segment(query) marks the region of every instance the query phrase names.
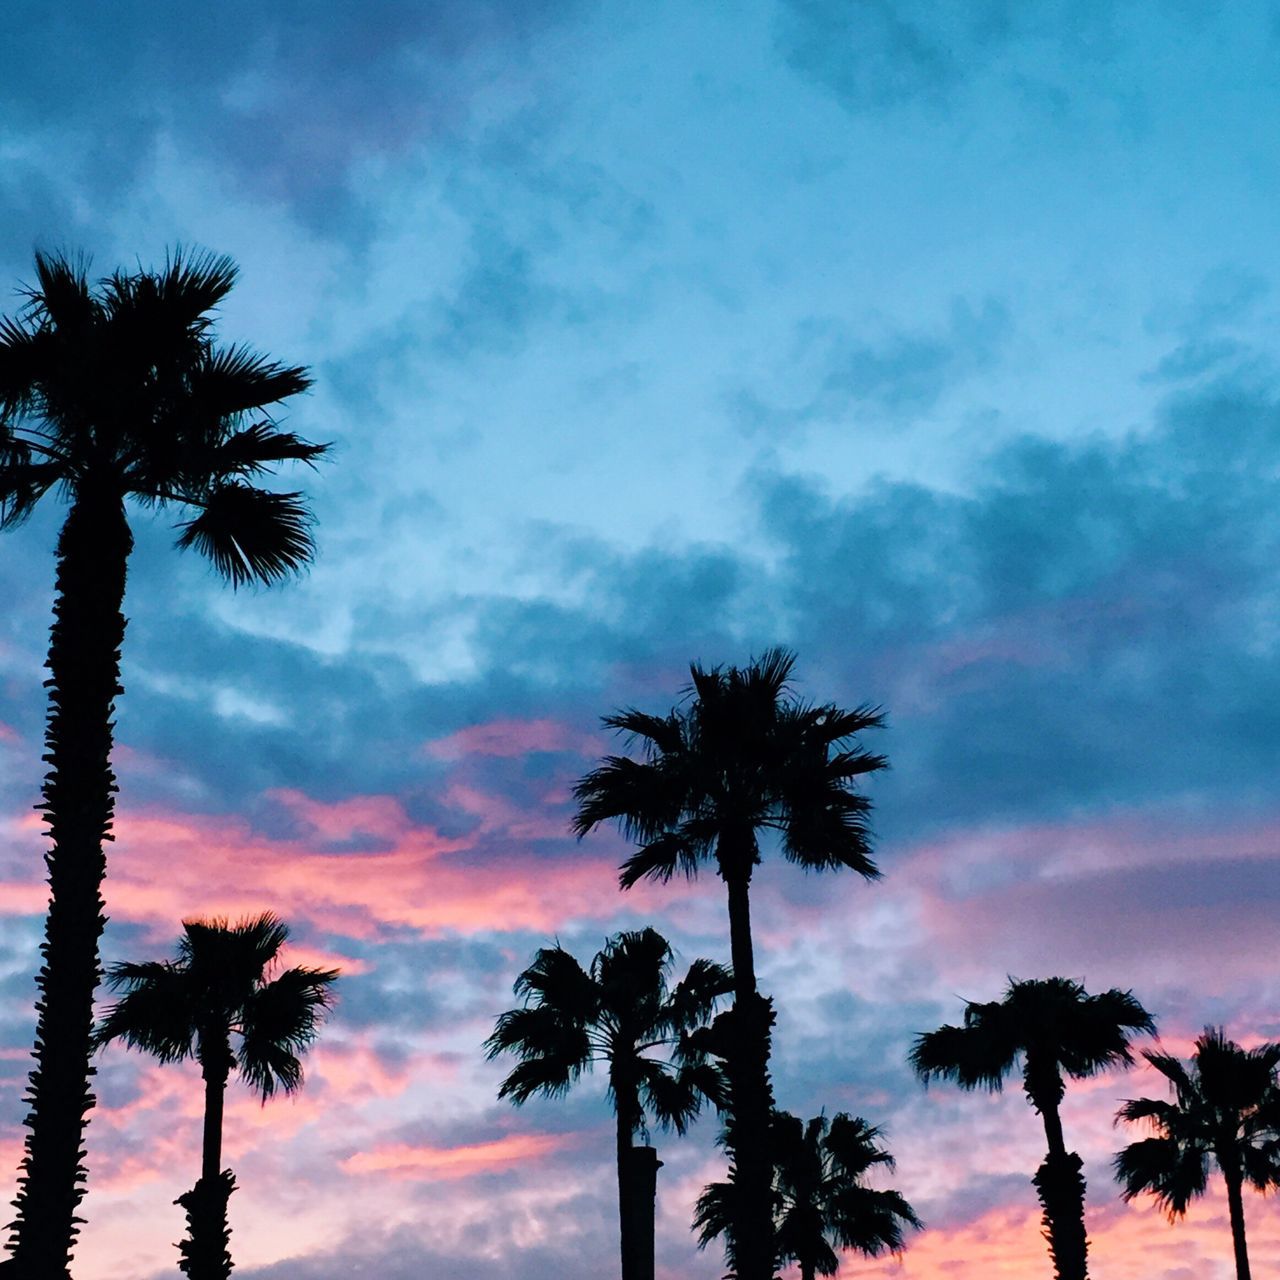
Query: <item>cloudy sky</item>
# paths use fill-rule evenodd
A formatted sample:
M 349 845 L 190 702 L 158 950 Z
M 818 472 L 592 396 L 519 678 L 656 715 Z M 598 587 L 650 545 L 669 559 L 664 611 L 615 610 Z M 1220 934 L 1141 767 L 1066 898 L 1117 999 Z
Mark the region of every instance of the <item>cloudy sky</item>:
M 885 707 L 891 772 L 872 781 L 881 883 L 765 866 L 754 894 L 761 982 L 778 1000 L 776 1095 L 794 1113 L 852 1111 L 885 1128 L 904 1192 L 930 1226 L 899 1262 L 850 1263 L 857 1275 L 988 1280 L 1048 1273 L 1031 1186 L 1044 1137 L 1016 1087 L 1001 1099 L 916 1086 L 904 1062 L 913 1035 L 999 994 L 1009 974 L 1133 988 L 1177 1053 L 1209 1022 L 1248 1042 L 1280 1035 L 1276 918 L 1280 887 L 1280 235 L 1280 5 L 1169 0 L 747 0 L 731 5 L 615 0 L 385 0 L 219 4 L 11 0 L 0 19 L 0 314 L 14 311 L 36 247 L 90 252 L 98 269 L 155 263 L 176 243 L 233 254 L 243 271 L 219 332 L 315 370 L 315 390 L 286 409 L 288 428 L 335 446 L 308 485 L 318 516 L 319 561 L 304 581 L 234 595 L 139 512 L 116 749 L 122 789 L 108 884 L 108 959 L 163 957 L 187 914 L 280 911 L 295 928 L 294 960 L 342 966 L 341 998 L 298 1097 L 263 1107 L 236 1091 L 226 1118 L 234 1250 L 243 1280 L 443 1276 L 586 1280 L 608 1272 L 615 1245 L 611 1120 L 598 1079 L 560 1103 L 501 1104 L 480 1047 L 534 949 L 557 937 L 586 960 L 616 930 L 654 923 L 690 958 L 729 958 L 721 886 L 714 880 L 617 892 L 618 834 L 569 838 L 570 785 L 611 746 L 598 717 L 621 705 L 669 708 L 695 660 L 737 663 L 777 642 L 795 647 L 803 696 Z M 0 1169 L 16 1167 L 43 897 L 37 800 L 57 502 L 0 545 Z M 179 1195 L 198 1174 L 199 1074 L 119 1052 L 102 1058 L 77 1280 L 146 1280 L 175 1272 Z M 1225 1278 L 1230 1254 L 1221 1184 L 1175 1228 L 1147 1204 L 1121 1205 L 1108 1172 L 1118 1100 L 1160 1087 L 1140 1071 L 1071 1088 L 1067 1138 L 1086 1158 L 1096 1271 L 1115 1280 Z M 691 1201 L 722 1167 L 709 1120 L 683 1142 L 660 1135 L 659 1275 L 712 1280 L 722 1259 L 692 1251 Z M 1274 1204 L 1248 1203 L 1258 1273 L 1280 1266 Z

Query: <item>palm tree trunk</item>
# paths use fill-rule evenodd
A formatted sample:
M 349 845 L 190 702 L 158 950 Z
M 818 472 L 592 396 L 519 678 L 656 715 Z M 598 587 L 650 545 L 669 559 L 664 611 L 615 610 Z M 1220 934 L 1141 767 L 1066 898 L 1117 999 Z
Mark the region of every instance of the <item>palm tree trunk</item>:
M 225 1091 L 233 1060 L 230 1049 L 228 1031 L 223 1027 L 203 1031 L 199 1038 L 199 1055 L 205 1087 L 205 1101 L 202 1142 L 202 1180 L 215 1180 L 221 1174 L 222 1137 Z
M 1224 1176 L 1226 1183 L 1237 1280 L 1251 1280 L 1251 1272 L 1247 1253 L 1241 1177 L 1238 1173 L 1228 1173 L 1224 1169 Z
M 622 1280 L 639 1280 L 636 1263 L 636 1225 L 634 1220 L 635 1198 L 633 1191 L 633 1169 L 631 1157 L 636 1103 L 634 1086 L 629 1087 L 615 1076 L 613 1081 L 616 1115 L 617 1170 L 620 1238 L 621 1272 Z
M 48 769 L 42 803 L 51 844 L 46 860 L 50 893 L 38 986 L 35 1066 L 29 1075 L 27 1133 L 9 1245 L 17 1274 L 43 1280 L 65 1275 L 78 1231 L 76 1210 L 85 1192 L 84 1132 L 95 1098 L 89 1086 L 94 993 L 101 977 L 98 943 L 105 923 L 101 887 L 105 870 L 104 841 L 110 839 L 116 786 L 111 764 L 114 698 L 119 694 L 119 657 L 126 622 L 121 612 L 132 540 L 120 496 L 108 488 L 84 486 L 77 495 L 58 541 L 54 617 L 47 660 L 49 699 L 45 739 Z
M 232 1270 L 227 1219 L 227 1202 L 236 1185 L 231 1171 L 221 1171 L 225 1089 L 234 1060 L 230 1051 L 229 1034 L 225 1026 L 205 1027 L 199 1034 L 198 1053 L 205 1085 L 201 1176 L 194 1188 L 175 1201 L 186 1210 L 188 1225 L 187 1238 L 179 1245 L 180 1269 L 192 1280 L 226 1280 Z
M 733 1191 L 729 1255 L 737 1280 L 773 1280 L 775 1250 L 772 1193 L 772 1160 L 769 1145 L 768 1126 L 773 1103 L 768 1071 L 773 1014 L 771 1004 L 758 994 L 755 977 L 750 924 L 749 858 L 721 859 L 722 874 L 728 887 L 731 951 L 734 974 L 735 1004 L 726 1018 L 731 1029 L 724 1068 L 729 1086 L 725 1140 L 731 1158 L 730 1181 Z M 747 874 L 724 870 L 735 865 L 748 867 Z
M 1048 1154 L 1033 1179 L 1043 1210 L 1043 1236 L 1048 1244 L 1057 1280 L 1087 1280 L 1087 1237 L 1084 1218 L 1085 1181 L 1082 1174 L 1082 1162 L 1079 1156 L 1066 1150 L 1059 1109 L 1053 1099 L 1041 1097 L 1032 1099 L 1042 1116 L 1048 1147 Z

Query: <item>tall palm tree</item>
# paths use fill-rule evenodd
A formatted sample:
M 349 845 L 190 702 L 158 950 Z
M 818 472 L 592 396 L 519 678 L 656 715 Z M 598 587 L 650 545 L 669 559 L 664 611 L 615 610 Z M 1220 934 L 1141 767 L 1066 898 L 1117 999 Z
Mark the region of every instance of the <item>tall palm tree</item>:
M 1153 1019 L 1130 992 L 1113 989 L 1091 996 L 1074 980 L 1057 977 L 1040 980 L 1012 980 L 1001 1002 L 966 1004 L 963 1026 L 948 1025 L 918 1036 L 909 1058 L 921 1080 L 946 1079 L 968 1089 L 1002 1090 L 1004 1079 L 1021 1059 L 1024 1092 L 1043 1122 L 1049 1152 L 1034 1178 L 1043 1211 L 1045 1233 L 1058 1280 L 1083 1280 L 1087 1275 L 1087 1239 L 1084 1221 L 1085 1184 L 1080 1157 L 1066 1149 L 1059 1109 L 1065 1093 L 1064 1075 L 1081 1080 L 1112 1067 L 1132 1065 L 1129 1035 L 1154 1032 Z
M 1197 1040 L 1189 1067 L 1170 1054 L 1148 1051 L 1142 1055 L 1170 1082 L 1175 1100 L 1136 1099 L 1125 1102 L 1117 1119 L 1148 1123 L 1155 1136 L 1131 1144 L 1115 1156 L 1114 1166 L 1125 1202 L 1149 1192 L 1172 1221 L 1186 1214 L 1190 1201 L 1206 1193 L 1211 1163 L 1218 1167 L 1226 1184 L 1237 1280 L 1250 1280 L 1242 1193 L 1245 1183 L 1262 1193 L 1280 1186 L 1280 1092 L 1275 1075 L 1280 1062 L 1280 1043 L 1265 1043 L 1248 1050 L 1225 1038 L 1222 1028 L 1207 1028 Z
M 273 914 L 265 913 L 232 925 L 223 919 L 185 921 L 176 961 L 115 964 L 108 972 L 108 985 L 124 995 L 106 1014 L 94 1038 L 98 1046 L 117 1040 L 155 1056 L 162 1063 L 194 1059 L 200 1064 L 205 1087 L 201 1174 L 194 1188 L 178 1201 L 188 1212 L 189 1236 L 181 1247 L 181 1268 L 192 1280 L 224 1280 L 232 1268 L 227 1249 L 226 1204 L 235 1182 L 230 1172 L 221 1170 L 224 1098 L 232 1069 L 265 1101 L 277 1092 L 292 1093 L 301 1087 L 303 1075 L 299 1057 L 315 1039 L 339 971 L 300 967 L 276 971 L 288 928 Z
M 798 1263 L 802 1280 L 837 1274 L 839 1263 L 836 1248 L 856 1250 L 869 1258 L 904 1248 L 904 1227 L 920 1228 L 922 1224 L 900 1192 L 876 1190 L 865 1185 L 863 1179 L 872 1168 L 894 1168 L 893 1158 L 879 1143 L 880 1131 L 862 1119 L 841 1113 L 829 1121 L 821 1115 L 804 1124 L 792 1114 L 777 1112 L 771 1126 L 774 1161 L 775 1234 L 778 1264 Z M 696 1205 L 694 1227 L 699 1233 L 699 1248 L 726 1232 L 732 1220 L 732 1190 L 726 1182 L 708 1185 Z
M 731 990 L 731 978 L 723 967 L 703 959 L 694 960 L 682 981 L 670 986 L 674 958 L 669 943 L 651 927 L 611 937 L 586 970 L 561 946 L 539 949 L 532 964 L 517 979 L 513 988 L 526 1004 L 502 1014 L 486 1044 L 489 1059 L 509 1051 L 521 1059 L 500 1086 L 499 1096 L 520 1105 L 536 1094 L 562 1096 L 595 1062 L 605 1064 L 615 1115 L 623 1280 L 634 1280 L 644 1272 L 643 1255 L 652 1239 L 636 1219 L 634 1136 L 646 1131 L 646 1115 L 683 1135 L 705 1098 L 718 1106 L 722 1100 L 721 1078 L 693 1035 L 713 1014 L 717 1001 Z
M 773 1009 L 757 990 L 750 919 L 749 885 L 761 856 L 760 835 L 772 832 L 786 858 L 808 869 L 850 868 L 870 880 L 880 875 L 870 855 L 869 799 L 852 788 L 859 777 L 886 767 L 886 759 L 857 747 L 855 735 L 883 723 L 877 711 L 865 706 L 853 710 L 801 702 L 789 690 L 795 655 L 776 647 L 744 666 L 705 668 L 694 662 L 684 704 L 661 717 L 630 709 L 605 717 L 604 724 L 642 745 L 643 759 L 611 755 L 577 784 L 574 829 L 580 837 L 610 819 L 641 846 L 623 865 L 620 880 L 625 889 L 647 877 L 666 882 L 679 871 L 692 878 L 703 864 L 712 863 L 727 886 L 734 989 L 734 1008 L 720 1019 L 728 1088 L 725 1136 L 736 1208 L 728 1240 L 741 1265 L 740 1280 L 769 1280 L 773 1254 L 768 1122 L 774 1108 L 768 1070 Z
M 83 263 L 37 253 L 36 282 L 17 318 L 0 318 L 0 530 L 21 524 L 51 488 L 70 505 L 58 539 L 54 616 L 47 661 L 49 697 L 42 810 L 48 826 L 50 902 L 42 951 L 29 1116 L 10 1248 L 18 1268 L 39 1280 L 65 1273 L 77 1232 L 75 1211 L 84 1193 L 84 1130 L 94 1099 L 88 1081 L 93 998 L 100 976 L 99 941 L 103 926 L 104 841 L 110 839 L 116 784 L 110 762 L 124 620 L 121 611 L 132 538 L 126 504 L 189 510 L 177 541 L 204 554 L 232 584 L 274 581 L 304 567 L 314 551 L 301 494 L 268 491 L 251 483 L 285 461 L 314 462 L 326 449 L 278 428 L 264 409 L 307 388 L 306 370 L 269 361 L 243 346 L 216 346 L 211 312 L 233 287 L 237 269 L 228 258 L 177 253 L 159 270 L 116 274 L 91 286 Z

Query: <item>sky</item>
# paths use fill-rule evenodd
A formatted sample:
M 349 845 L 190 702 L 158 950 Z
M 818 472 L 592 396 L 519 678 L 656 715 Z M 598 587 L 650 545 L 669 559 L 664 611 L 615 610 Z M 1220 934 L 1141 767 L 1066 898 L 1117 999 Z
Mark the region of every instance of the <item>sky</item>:
M 315 504 L 318 560 L 304 579 L 233 594 L 152 513 L 136 512 L 115 762 L 122 784 L 107 881 L 106 960 L 163 958 L 187 916 L 278 911 L 293 927 L 292 962 L 340 966 L 339 998 L 296 1097 L 263 1105 L 233 1085 L 226 1120 L 234 1257 L 242 1280 L 444 1276 L 587 1280 L 609 1272 L 617 1242 L 611 1118 L 600 1077 L 518 1110 L 495 1098 L 508 1062 L 485 1062 L 481 1046 L 536 949 L 557 939 L 586 962 L 616 930 L 654 924 L 688 961 L 729 958 L 720 882 L 616 889 L 626 842 L 612 830 L 573 840 L 571 785 L 615 744 L 599 717 L 624 705 L 662 712 L 680 699 L 690 662 L 739 663 L 777 643 L 796 649 L 799 696 L 884 708 L 890 771 L 869 780 L 882 881 L 804 873 L 767 853 L 752 892 L 760 984 L 776 998 L 775 1095 L 800 1116 L 850 1111 L 883 1128 L 901 1189 L 928 1225 L 899 1260 L 848 1261 L 848 1273 L 908 1280 L 995 1280 L 1049 1273 L 1031 1182 L 1045 1139 L 1016 1082 L 999 1098 L 916 1084 L 905 1061 L 913 1037 L 999 995 L 1011 975 L 1131 989 L 1157 1019 L 1164 1048 L 1183 1055 L 1206 1024 L 1248 1044 L 1280 1036 L 1275 924 L 1280 896 L 1280 226 L 1280 4 L 1175 0 L 745 0 L 732 6 L 614 0 L 383 0 L 220 4 L 11 0 L 0 18 L 0 315 L 17 311 L 36 248 L 91 253 L 95 270 L 156 264 L 177 244 L 233 255 L 243 275 L 219 316 L 219 335 L 313 370 L 316 387 L 280 412 L 287 429 L 333 444 L 330 460 L 299 478 Z M 38 801 L 57 500 L 0 543 L 0 1188 L 7 1201 L 18 1157 L 44 896 Z M 181 1194 L 199 1174 L 199 1072 L 114 1049 L 99 1062 L 77 1280 L 146 1280 L 175 1273 Z M 1109 1172 L 1118 1103 L 1162 1088 L 1144 1067 L 1070 1086 L 1063 1125 L 1086 1165 L 1094 1272 L 1111 1280 L 1220 1280 L 1232 1272 L 1222 1183 L 1173 1226 L 1148 1201 L 1122 1205 Z M 723 1171 L 712 1118 L 681 1139 L 657 1133 L 659 1280 L 717 1278 L 722 1257 L 695 1251 L 688 1225 L 697 1191 Z M 1246 1205 L 1256 1273 L 1280 1266 L 1275 1204 L 1253 1197 Z

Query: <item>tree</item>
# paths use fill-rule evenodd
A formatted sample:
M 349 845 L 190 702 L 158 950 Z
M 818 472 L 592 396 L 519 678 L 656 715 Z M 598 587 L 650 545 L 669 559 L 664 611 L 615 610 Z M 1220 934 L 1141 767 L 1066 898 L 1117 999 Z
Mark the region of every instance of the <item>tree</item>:
M 1280 1043 L 1264 1043 L 1248 1050 L 1225 1038 L 1222 1028 L 1207 1028 L 1196 1041 L 1189 1068 L 1178 1059 L 1162 1052 L 1145 1051 L 1143 1057 L 1169 1081 L 1175 1100 L 1136 1099 L 1124 1102 L 1117 1119 L 1148 1124 L 1155 1136 L 1131 1144 L 1115 1156 L 1114 1167 L 1126 1203 L 1143 1193 L 1150 1193 L 1172 1222 L 1186 1214 L 1190 1201 L 1206 1193 L 1211 1163 L 1216 1164 L 1226 1184 L 1237 1280 L 1250 1280 L 1242 1191 L 1246 1183 L 1261 1193 L 1280 1186 L 1280 1090 L 1276 1080 Z
M 1049 1151 L 1033 1180 L 1042 1205 L 1045 1235 L 1059 1280 L 1084 1280 L 1087 1274 L 1087 1239 L 1084 1221 L 1085 1184 L 1079 1156 L 1066 1150 L 1059 1109 L 1065 1093 L 1064 1076 L 1082 1080 L 1116 1065 L 1131 1066 L 1130 1033 L 1153 1033 L 1155 1022 L 1130 992 L 1111 989 L 1091 997 L 1078 982 L 1059 977 L 1021 981 L 1012 979 L 1001 1002 L 967 1004 L 962 1027 L 946 1025 L 917 1037 L 909 1058 L 922 1082 L 944 1078 L 968 1089 L 1002 1090 L 1004 1079 L 1022 1059 L 1023 1088 L 1030 1104 L 1042 1117 Z
M 635 1280 L 642 1270 L 643 1229 L 629 1208 L 639 1200 L 633 1188 L 633 1138 L 646 1130 L 646 1115 L 683 1135 L 705 1098 L 718 1106 L 723 1099 L 719 1071 L 707 1061 L 693 1034 L 713 1014 L 717 1001 L 731 989 L 731 977 L 720 965 L 698 958 L 674 989 L 669 985 L 674 961 L 670 944 L 652 928 L 612 936 L 586 970 L 561 946 L 539 949 L 532 964 L 517 979 L 513 988 L 526 1004 L 502 1014 L 486 1044 L 489 1059 L 509 1051 L 521 1059 L 500 1086 L 499 1096 L 520 1105 L 536 1094 L 560 1097 L 596 1062 L 605 1064 L 615 1115 L 623 1280 Z
M 99 941 L 103 927 L 104 841 L 111 839 L 116 783 L 110 762 L 124 620 L 121 611 L 132 538 L 125 502 L 189 509 L 177 545 L 201 551 L 231 583 L 272 582 L 304 567 L 313 553 L 307 510 L 299 494 L 268 491 L 250 483 L 286 461 L 313 462 L 326 450 L 276 426 L 264 409 L 307 388 L 306 370 L 269 361 L 243 346 L 217 347 L 210 313 L 232 288 L 237 270 L 228 258 L 177 253 L 158 271 L 119 272 L 91 287 L 83 263 L 37 253 L 35 284 L 19 317 L 0 319 L 0 529 L 21 524 L 51 488 L 70 504 L 58 541 L 54 617 L 47 660 L 49 697 L 43 802 L 50 846 L 46 856 L 50 894 L 38 987 L 35 1059 L 27 1095 L 30 1111 L 10 1248 L 18 1268 L 39 1280 L 65 1274 L 77 1232 L 75 1211 L 84 1193 L 84 1130 L 94 1099 L 88 1080 L 94 992 L 101 977 Z
M 863 1179 L 873 1167 L 894 1168 L 893 1158 L 878 1142 L 880 1131 L 862 1119 L 839 1113 L 830 1121 L 821 1115 L 804 1124 L 794 1115 L 779 1111 L 773 1118 L 771 1133 L 774 1162 L 774 1224 L 778 1264 L 798 1263 L 802 1280 L 837 1274 L 840 1262 L 835 1249 L 852 1249 L 870 1257 L 904 1248 L 904 1227 L 919 1228 L 923 1225 L 899 1192 L 876 1190 L 865 1185 Z M 697 1204 L 694 1227 L 699 1233 L 699 1248 L 726 1232 L 732 1220 L 732 1190 L 728 1183 L 713 1183 L 705 1189 Z
M 768 1123 L 773 1110 L 769 1065 L 772 1007 L 757 991 L 750 919 L 749 885 L 761 857 L 760 835 L 773 832 L 785 858 L 808 869 L 850 868 L 870 880 L 879 874 L 870 855 L 869 799 L 852 788 L 857 778 L 886 767 L 886 760 L 855 745 L 856 734 L 883 723 L 876 709 L 807 704 L 790 695 L 794 654 L 776 647 L 742 667 L 692 667 L 685 703 L 662 717 L 630 709 L 604 718 L 604 724 L 642 745 L 643 759 L 611 755 L 577 784 L 575 830 L 580 838 L 604 821 L 614 821 L 641 847 L 623 864 L 620 880 L 625 889 L 647 877 L 666 882 L 679 871 L 692 878 L 703 864 L 712 863 L 727 886 L 734 996 L 733 1009 L 719 1019 L 728 1092 L 725 1143 L 730 1155 L 729 1180 L 738 1192 L 728 1238 L 731 1253 L 741 1261 L 740 1280 L 770 1280 L 773 1254 Z
M 224 1097 L 232 1068 L 265 1101 L 279 1091 L 292 1094 L 302 1086 L 303 1074 L 299 1057 L 315 1039 L 339 971 L 297 967 L 277 972 L 280 951 L 288 936 L 288 928 L 272 913 L 230 924 L 225 919 L 185 920 L 176 961 L 115 964 L 108 973 L 108 986 L 124 995 L 109 1009 L 95 1036 L 96 1046 L 119 1040 L 166 1063 L 195 1059 L 200 1065 L 206 1091 L 200 1180 L 178 1201 L 187 1211 L 190 1233 L 181 1248 L 181 1269 L 192 1280 L 223 1280 L 232 1270 L 227 1244 L 226 1204 L 235 1184 L 231 1172 L 221 1170 Z

